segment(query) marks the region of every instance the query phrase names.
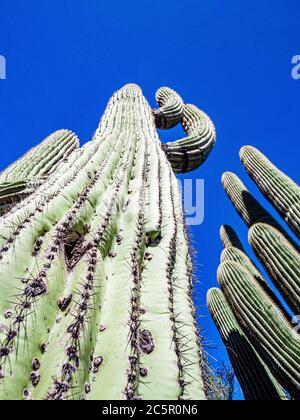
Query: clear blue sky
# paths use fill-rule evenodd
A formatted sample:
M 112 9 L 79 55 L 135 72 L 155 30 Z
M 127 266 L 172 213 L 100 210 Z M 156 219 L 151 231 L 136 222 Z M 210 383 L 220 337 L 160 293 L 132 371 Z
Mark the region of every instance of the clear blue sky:
M 124 1 L 80 0 L 11 0 L 0 0 L 0 55 L 5 55 L 7 62 L 7 81 L 0 80 L 0 133 L 2 148 L 0 156 L 0 168 L 3 168 L 51 132 L 60 128 L 73 129 L 83 142 L 89 140 L 112 92 L 127 82 L 139 83 L 153 107 L 155 90 L 163 84 L 178 90 L 187 102 L 194 103 L 208 112 L 214 121 L 218 132 L 218 143 L 210 159 L 192 177 L 204 178 L 206 187 L 205 207 L 206 215 L 204 224 L 192 230 L 197 252 L 197 276 L 201 284 L 197 286 L 202 323 L 208 340 L 219 346 L 210 352 L 219 360 L 226 359 L 226 354 L 205 307 L 206 289 L 216 285 L 216 273 L 221 249 L 218 231 L 222 223 L 232 223 L 246 244 L 247 232 L 223 192 L 220 182 L 222 171 L 229 170 L 237 172 L 260 197 L 239 162 L 238 153 L 240 147 L 248 143 L 259 148 L 299 183 L 300 81 L 291 79 L 292 56 L 300 53 L 300 0 L 128 0 Z M 171 140 L 182 134 L 179 128 L 162 133 L 163 140 Z

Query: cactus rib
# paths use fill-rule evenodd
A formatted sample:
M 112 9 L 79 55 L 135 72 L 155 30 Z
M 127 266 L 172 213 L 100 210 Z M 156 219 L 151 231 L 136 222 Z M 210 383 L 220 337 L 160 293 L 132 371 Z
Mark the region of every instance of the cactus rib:
M 182 120 L 184 107 L 184 104 L 181 97 L 175 91 L 171 89 L 166 87 L 159 88 L 156 93 L 156 100 L 160 108 L 153 110 L 156 127 L 162 129 L 166 129 L 171 128 L 178 124 Z
M 207 296 L 207 301 L 208 307 L 225 345 L 233 367 L 244 393 L 244 397 L 248 400 L 280 400 L 286 398 L 283 391 L 257 353 L 240 327 L 236 319 L 221 290 L 217 289 L 210 289 Z
M 300 363 L 300 342 L 299 335 L 295 332 L 260 286 L 254 281 L 250 273 L 237 263 L 231 262 L 225 262 L 219 267 L 218 274 L 218 278 L 221 288 L 239 323 L 259 353 L 281 385 L 284 388 L 296 399 L 300 399 L 300 375 L 298 367 Z
M 248 173 L 266 197 L 277 210 L 293 231 L 300 237 L 300 187 L 266 158 L 260 151 L 253 147 L 249 146 L 246 146 L 241 149 L 240 154 L 241 159 Z
M 232 229 L 221 228 L 221 238 L 225 248 L 221 257 L 221 264 L 218 271 L 218 278 L 223 294 L 221 299 L 221 292 L 215 292 L 220 304 L 213 307 L 212 315 L 225 343 L 227 338 L 224 332 L 228 329 L 228 319 L 224 316 L 230 306 L 236 325 L 250 342 L 254 350 L 286 393 L 293 399 L 300 399 L 300 342 L 297 323 L 291 316 L 283 302 L 271 288 L 254 263 L 241 248 L 239 239 Z M 226 172 L 222 179 L 224 189 L 238 212 L 249 228 L 248 239 L 256 255 L 265 268 L 270 278 L 291 310 L 297 315 L 299 311 L 300 295 L 299 279 L 300 271 L 299 246 L 267 211 L 259 203 L 249 192 L 239 178 L 234 174 Z M 294 210 L 299 205 L 298 188 L 294 182 L 281 172 L 256 149 L 248 146 L 241 149 L 240 156 L 248 172 L 252 178 L 294 231 L 297 233 L 297 214 Z M 251 367 L 240 364 L 234 368 L 240 379 L 246 398 L 250 398 L 248 383 L 243 382 L 245 377 L 253 374 Z M 233 357 L 233 364 L 237 363 L 236 358 L 241 359 L 243 355 L 241 350 L 236 349 L 237 353 Z
M 249 231 L 249 241 L 257 256 L 266 268 L 270 277 L 279 291 L 295 314 L 298 314 L 300 309 L 300 255 L 289 243 L 281 233 L 272 227 L 265 224 L 255 224 Z
M 176 141 L 164 144 L 164 149 L 175 173 L 183 173 L 191 171 L 199 167 L 207 158 L 211 152 L 216 141 L 216 133 L 214 125 L 208 115 L 195 106 L 189 104 L 184 106 L 182 125 L 188 136 Z
M 23 161 L 31 183 L 43 179 L 33 192 L 12 208 L 0 220 L 0 271 L 1 275 L 0 320 L 0 399 L 60 400 L 65 399 L 206 399 L 208 385 L 204 374 L 205 362 L 195 320 L 192 296 L 192 266 L 179 191 L 176 179 L 164 152 L 157 132 L 152 110 L 137 85 L 127 84 L 112 96 L 92 140 L 80 148 L 75 148 L 68 156 L 68 161 L 62 160 L 39 179 L 42 168 L 38 163 L 33 169 L 32 162 L 43 162 L 45 168 L 50 151 L 40 150 L 35 157 L 29 154 Z M 181 119 L 181 101 L 175 91 L 169 99 L 170 90 L 163 88 L 160 92 L 159 103 L 168 127 Z
M 220 236 L 222 244 L 225 249 L 231 247 L 237 248 L 238 249 L 244 252 L 244 248 L 241 242 L 236 233 L 232 227 L 228 225 L 222 225 L 220 229 Z

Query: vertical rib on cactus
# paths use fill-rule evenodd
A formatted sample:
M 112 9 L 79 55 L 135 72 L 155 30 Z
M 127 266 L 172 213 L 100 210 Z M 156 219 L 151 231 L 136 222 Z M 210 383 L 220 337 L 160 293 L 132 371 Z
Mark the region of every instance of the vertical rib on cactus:
M 18 202 L 33 192 L 45 181 L 45 177 L 53 173 L 61 162 L 68 158 L 73 151 L 79 147 L 79 141 L 75 134 L 67 130 L 59 130 L 49 136 L 40 144 L 32 149 L 17 161 L 2 172 L 0 174 L 0 209 L 1 213 L 8 211 L 12 205 Z
M 167 87 L 163 87 L 158 89 L 156 93 L 156 100 L 160 108 L 153 110 L 153 114 L 155 119 L 156 127 L 162 129 L 167 129 L 175 126 L 181 121 L 183 116 L 184 104 L 181 97 L 175 91 Z
M 256 224 L 249 230 L 249 241 L 257 256 L 266 268 L 270 277 L 279 291 L 295 314 L 298 314 L 300 310 L 300 255 L 290 244 L 280 232 L 270 226 L 263 224 Z
M 293 231 L 300 237 L 300 188 L 294 181 L 282 172 L 274 165 L 258 150 L 253 147 L 246 146 L 241 149 L 240 154 L 241 159 L 248 173 L 266 197 L 277 210 Z
M 225 305 L 229 304 L 240 327 L 272 374 L 285 390 L 295 399 L 300 399 L 300 341 L 297 326 L 285 308 L 283 303 L 274 293 L 248 256 L 239 249 L 232 247 L 223 231 L 224 241 L 226 247 L 222 254 L 221 263 L 218 273 L 219 282 L 226 298 Z M 263 264 L 272 280 L 291 310 L 298 314 L 299 310 L 300 289 L 299 284 L 300 265 L 299 260 L 299 247 L 276 221 L 258 202 L 248 191 L 236 175 L 226 172 L 223 177 L 224 188 L 235 207 L 249 228 L 249 241 L 257 256 Z M 247 147 L 242 149 L 241 156 L 248 171 L 252 177 L 261 187 L 262 191 L 272 197 L 272 201 L 275 206 L 287 220 L 295 222 L 296 217 L 288 218 L 288 200 L 289 194 L 291 207 L 296 209 L 298 204 L 296 195 L 291 192 L 295 186 L 293 182 L 276 168 L 254 148 Z M 222 308 L 218 307 L 214 316 L 218 316 L 219 328 L 227 328 L 221 325 L 226 321 L 222 314 Z M 281 190 L 277 190 L 279 183 Z
M 234 206 L 246 225 L 250 228 L 252 226 L 257 223 L 265 223 L 274 227 L 283 234 L 296 249 L 300 249 L 293 239 L 288 234 L 280 225 L 276 220 L 256 199 L 247 189 L 241 180 L 233 173 L 227 172 L 222 175 L 222 182 L 224 189 Z
M 281 302 L 276 295 L 272 290 L 263 276 L 255 264 L 244 251 L 234 247 L 229 247 L 224 249 L 221 255 L 221 263 L 228 261 L 235 262 L 239 264 L 250 273 L 258 284 L 262 287 L 265 292 L 274 303 L 281 312 L 284 317 L 290 322 L 291 318 L 287 311 Z M 237 241 L 239 239 L 235 233 Z
M 272 373 L 284 388 L 296 399 L 300 399 L 300 373 L 298 368 L 300 364 L 300 339 L 298 335 L 263 290 L 253 279 L 250 273 L 237 263 L 231 262 L 225 262 L 219 267 L 218 274 L 218 280 L 229 304 L 243 330 L 268 366 Z
M 29 151 L 21 158 L 6 169 L 0 173 L 0 183 L 5 182 L 13 182 L 19 179 L 29 179 L 31 180 L 36 179 L 53 172 L 61 160 L 62 160 L 69 156 L 75 149 L 79 147 L 79 142 L 77 136 L 69 130 L 59 130 L 49 136 L 40 144 Z
M 241 180 L 233 173 L 229 172 L 225 172 L 222 177 L 222 183 L 225 191 L 238 212 L 247 226 L 250 227 L 256 223 L 262 222 L 267 223 L 276 227 L 279 227 L 279 225 L 275 219 L 265 209 L 255 198 L 248 190 Z
M 216 140 L 216 130 L 211 120 L 208 115 L 195 106 L 190 104 L 184 106 L 182 126 L 188 136 L 176 141 L 164 144 L 164 149 L 175 173 L 183 173 L 191 171 L 199 167 L 207 158 L 211 152 Z
M 242 250 L 240 251 L 244 251 L 244 248 L 241 242 L 236 233 L 232 227 L 228 225 L 222 225 L 220 229 L 220 237 L 224 248 L 226 248 L 233 247 Z
M 246 400 L 280 400 L 286 398 L 283 391 L 257 353 L 240 327 L 221 290 L 217 289 L 210 289 L 207 296 L 207 304 L 213 319 L 218 329 L 226 348 L 238 380 L 241 386 Z
M 67 162 L 62 162 L 40 187 L 0 220 L 0 269 L 1 275 L 0 320 L 5 326 L 0 332 L 0 399 L 98 399 L 205 399 L 202 350 L 199 344 L 191 294 L 191 263 L 177 182 L 159 140 L 152 111 L 138 86 L 127 85 L 112 96 L 92 141 L 71 153 Z

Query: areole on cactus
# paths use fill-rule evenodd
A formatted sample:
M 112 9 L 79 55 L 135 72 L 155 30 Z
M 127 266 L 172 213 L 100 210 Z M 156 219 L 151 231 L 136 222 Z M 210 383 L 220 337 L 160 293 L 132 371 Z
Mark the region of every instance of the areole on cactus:
M 160 109 L 152 111 L 138 85 L 128 84 L 113 95 L 92 140 L 80 148 L 76 136 L 69 132 L 59 132 L 59 142 L 51 137 L 1 174 L 0 201 L 4 208 L 0 223 L 0 271 L 1 275 L 0 314 L 0 399 L 206 399 L 209 394 L 204 356 L 199 337 L 192 297 L 192 264 L 178 185 L 173 172 L 184 172 L 198 168 L 207 157 L 215 142 L 215 130 L 208 116 L 194 106 L 185 105 L 176 92 L 168 88 L 161 88 L 156 95 Z M 162 146 L 156 128 L 169 128 L 181 121 L 187 133 L 187 138 Z M 8 207 L 2 197 L 13 195 Z

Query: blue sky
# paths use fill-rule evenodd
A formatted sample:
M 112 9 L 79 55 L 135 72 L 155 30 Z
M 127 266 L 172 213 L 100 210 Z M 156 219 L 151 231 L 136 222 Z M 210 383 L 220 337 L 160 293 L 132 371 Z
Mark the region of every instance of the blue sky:
M 220 255 L 219 228 L 222 223 L 233 224 L 246 245 L 247 231 L 225 196 L 220 183 L 221 174 L 226 170 L 236 171 L 258 196 L 262 197 L 246 174 L 238 158 L 239 148 L 247 143 L 258 147 L 281 168 L 299 183 L 299 177 L 300 81 L 291 77 L 292 57 L 300 53 L 300 34 L 299 29 L 300 7 L 299 0 L 141 0 L 113 1 L 91 0 L 0 1 L 0 54 L 7 58 L 7 80 L 0 80 L 0 134 L 2 146 L 0 168 L 3 168 L 56 129 L 65 128 L 74 130 L 83 142 L 89 140 L 98 123 L 108 99 L 114 90 L 129 82 L 139 83 L 153 107 L 155 90 L 164 84 L 177 90 L 187 102 L 196 104 L 210 114 L 217 128 L 218 142 L 210 159 L 191 176 L 205 179 L 205 223 L 192 229 L 197 258 L 197 276 L 200 282 L 196 290 L 207 339 L 218 347 L 209 351 L 217 360 L 226 360 L 226 354 L 213 324 L 205 309 L 205 296 L 208 288 L 216 285 L 216 271 Z M 161 133 L 162 140 L 170 140 L 182 135 L 180 127 Z

